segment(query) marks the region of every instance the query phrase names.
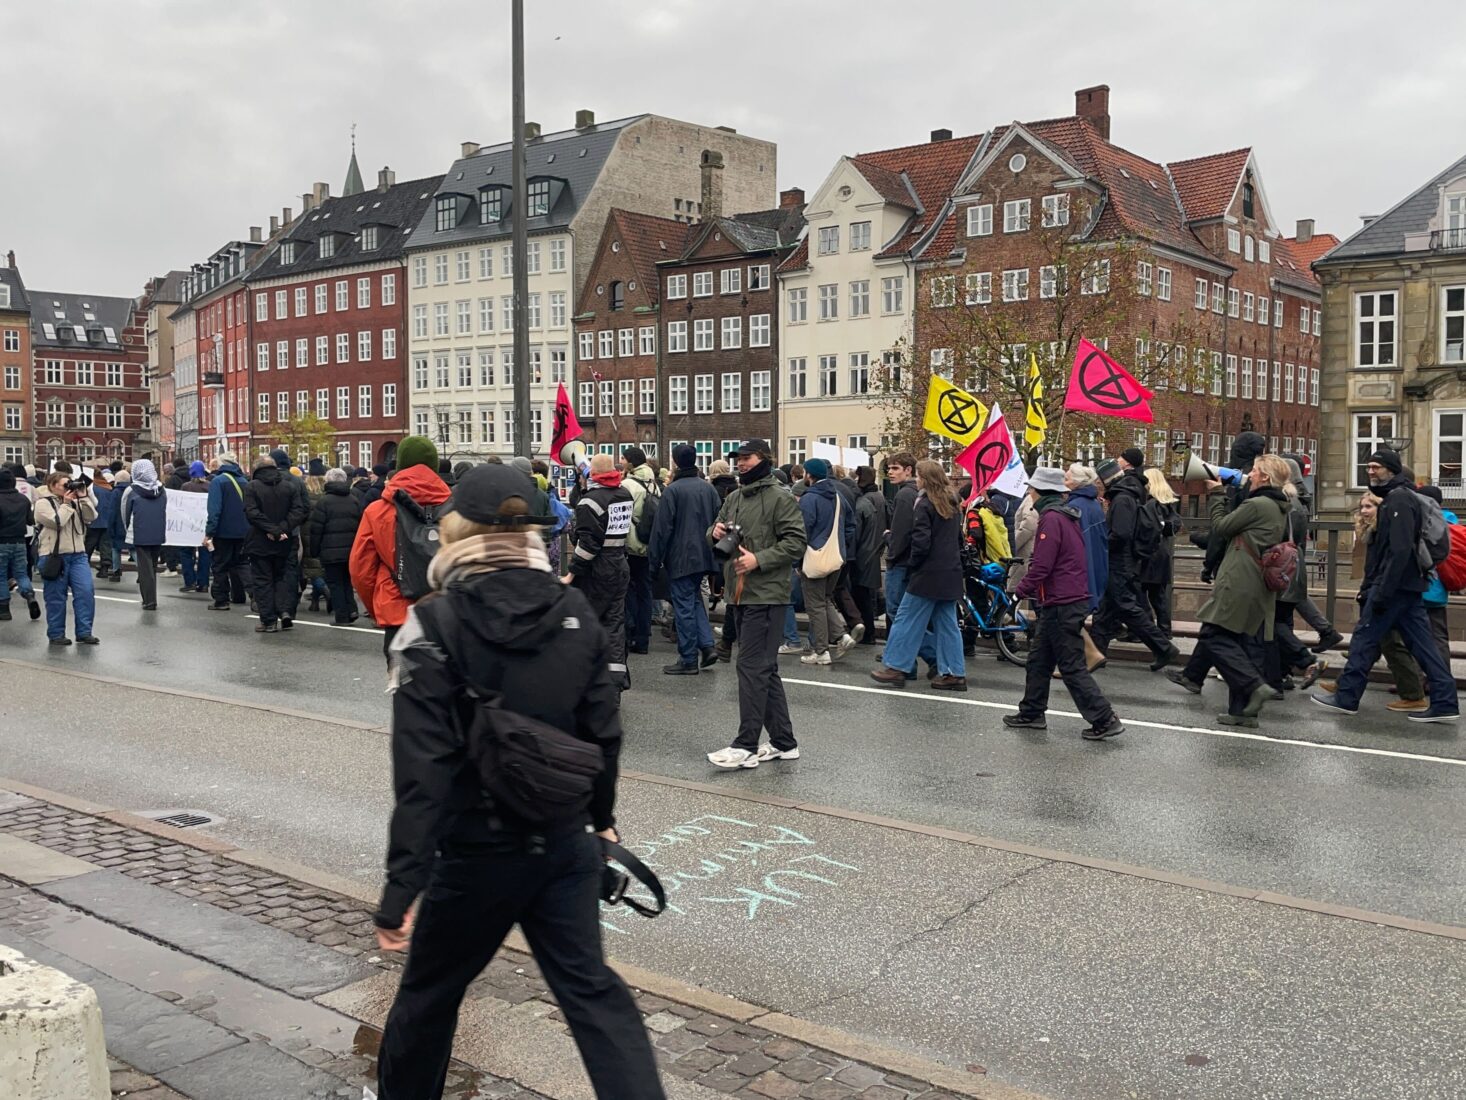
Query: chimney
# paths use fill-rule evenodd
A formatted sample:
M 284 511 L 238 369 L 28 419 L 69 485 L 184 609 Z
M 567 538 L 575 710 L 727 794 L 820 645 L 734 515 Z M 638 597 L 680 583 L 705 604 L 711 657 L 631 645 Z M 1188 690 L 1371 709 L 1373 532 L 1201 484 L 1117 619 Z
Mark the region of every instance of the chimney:
M 716 130 L 730 134 L 737 134 L 737 130 L 735 128 L 724 125 L 720 125 L 715 127 Z
M 378 172 L 378 190 L 384 192 L 395 185 L 395 172 L 388 167 L 385 167 Z
M 8 269 L 9 268 L 13 270 L 16 269 L 16 259 L 14 250 L 9 250 L 6 255 Z
M 478 142 L 465 141 L 461 143 L 461 150 L 460 154 L 461 158 L 466 158 L 474 155 L 479 152 L 481 146 Z
M 287 226 L 293 221 L 293 213 L 292 209 L 288 207 L 282 208 L 281 222 L 281 226 Z
M 314 196 L 312 192 L 302 193 L 302 215 L 306 214 L 312 209 L 314 202 Z
M 317 181 L 313 186 L 313 192 L 315 204 L 318 207 L 331 197 L 329 183 Z
M 1314 219 L 1298 219 L 1296 225 L 1296 241 L 1301 244 L 1310 242 L 1314 235 L 1315 222 Z
M 273 239 L 280 227 L 279 217 L 273 214 L 270 218 L 270 235 Z
M 581 109 L 576 112 L 575 121 L 575 129 L 580 130 L 589 129 L 595 127 L 595 117 L 594 112 L 588 109 Z
M 1099 85 L 1076 91 L 1075 96 L 1076 103 L 1075 112 L 1077 116 L 1090 122 L 1105 141 L 1110 140 L 1109 85 Z
M 708 221 L 721 216 L 722 193 L 723 183 L 722 175 L 724 164 L 722 154 L 705 149 L 701 156 L 701 220 Z
M 943 142 L 952 140 L 953 136 L 952 130 L 944 128 L 932 130 L 930 134 L 930 141 L 933 143 Z
M 535 122 L 525 122 L 524 137 L 526 141 L 531 141 L 539 139 L 541 135 L 541 127 L 539 123 Z
M 802 205 L 805 201 L 805 194 L 802 188 L 791 188 L 780 192 L 780 208 L 789 208 Z
M 250 243 L 262 243 L 262 228 L 259 226 L 250 226 Z

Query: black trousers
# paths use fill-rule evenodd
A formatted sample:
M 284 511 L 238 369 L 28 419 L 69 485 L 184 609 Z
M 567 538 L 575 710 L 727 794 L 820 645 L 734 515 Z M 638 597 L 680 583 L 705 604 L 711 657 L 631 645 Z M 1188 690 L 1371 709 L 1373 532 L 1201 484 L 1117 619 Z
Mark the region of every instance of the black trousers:
M 1294 616 L 1298 606 L 1278 599 L 1275 606 L 1274 632 L 1278 659 L 1280 677 L 1288 675 L 1292 670 L 1307 667 L 1313 664 L 1316 658 L 1310 649 L 1298 639 L 1294 629 Z M 1269 676 L 1269 683 L 1274 681 Z
M 88 527 L 84 539 L 84 546 L 89 559 L 91 553 L 95 551 L 98 553 L 99 574 L 103 576 L 110 575 L 112 571 L 111 540 L 109 531 L 105 528 L 94 528 Z
M 546 838 L 538 849 L 523 840 L 506 851 L 445 852 L 439 856 L 420 904 L 403 977 L 381 1039 L 378 1075 L 380 1100 L 435 1100 L 442 1096 L 460 1006 L 466 989 L 491 961 L 511 927 L 518 922 L 574 1037 L 597 1097 L 631 1100 L 661 1100 L 664 1096 L 653 1053 L 639 1010 L 624 983 L 604 960 L 599 923 L 598 895 L 602 864 L 599 840 L 589 833 L 574 833 Z
M 629 600 L 629 579 L 631 575 L 627 562 L 628 557 L 603 554 L 591 563 L 589 573 L 578 576 L 573 583 L 586 596 L 608 636 L 608 667 L 614 680 L 624 691 L 631 686 L 627 663 L 627 604 Z
M 1147 604 L 1152 612 L 1157 626 L 1168 639 L 1172 634 L 1171 610 L 1172 582 L 1161 583 L 1147 583 L 1142 585 Z
M 280 612 L 285 617 L 296 618 L 301 595 L 302 583 L 299 548 L 301 540 L 293 534 L 289 540 L 289 551 L 286 563 L 286 576 L 290 583 L 289 592 L 285 602 L 280 605 Z
M 141 601 L 144 607 L 155 607 L 157 602 L 157 578 L 158 562 L 163 547 L 150 547 L 136 546 L 135 551 L 138 569 L 138 579 Z
M 1081 714 L 1093 726 L 1106 726 L 1114 716 L 1113 710 L 1087 668 L 1082 631 L 1088 612 L 1088 599 L 1076 603 L 1043 607 L 1039 609 L 1036 633 L 1026 667 L 1025 692 L 1019 707 L 1019 716 L 1040 717 L 1047 711 L 1053 670 L 1058 667 L 1064 683 Z
M 855 604 L 858 610 L 858 618 L 865 628 L 863 643 L 874 644 L 876 639 L 875 630 L 875 621 L 877 606 L 877 589 L 861 585 L 855 585 L 852 590 Z
M 1170 641 L 1153 620 L 1138 578 L 1132 570 L 1116 571 L 1112 569 L 1104 595 L 1097 611 L 1090 631 L 1092 640 L 1102 653 L 1107 651 L 1110 640 L 1126 627 L 1158 657 L 1169 651 Z
M 1227 630 L 1204 622 L 1200 628 L 1197 654 L 1204 650 L 1210 663 L 1218 669 L 1229 688 L 1228 714 L 1240 715 L 1254 690 L 1262 684 L 1263 644 L 1258 638 Z M 1202 683 L 1206 672 L 1194 682 Z M 1187 673 L 1189 677 L 1191 666 L 1188 662 Z
M 292 618 L 290 604 L 292 589 L 295 583 L 288 571 L 288 557 L 283 554 L 253 554 L 250 558 L 253 582 L 253 593 L 261 622 L 271 624 L 282 618 Z
M 215 538 L 211 564 L 212 570 L 210 584 L 213 603 L 217 605 L 242 604 L 247 600 L 247 590 L 251 580 L 250 566 L 243 550 L 243 539 Z
M 752 752 L 758 748 L 763 729 L 767 728 L 771 744 L 784 751 L 798 747 L 778 666 L 778 650 L 782 640 L 787 605 L 739 605 L 735 608 L 739 646 L 737 665 L 739 708 L 739 730 L 732 746 Z
M 647 556 L 627 553 L 626 558 L 629 570 L 629 579 L 623 602 L 623 633 L 627 635 L 631 644 L 643 647 L 649 645 L 653 600 L 649 561 Z M 605 624 L 609 631 L 609 624 Z
M 331 605 L 336 623 L 341 624 L 349 623 L 357 612 L 354 594 L 350 578 L 348 562 L 323 563 L 324 576 L 329 592 Z

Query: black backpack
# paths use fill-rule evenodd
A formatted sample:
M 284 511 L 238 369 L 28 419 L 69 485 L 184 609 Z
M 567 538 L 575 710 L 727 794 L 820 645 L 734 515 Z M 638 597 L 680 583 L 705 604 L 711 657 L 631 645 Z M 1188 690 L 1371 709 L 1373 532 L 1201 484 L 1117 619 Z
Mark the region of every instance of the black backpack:
M 1138 507 L 1133 543 L 1134 555 L 1140 559 L 1148 558 L 1160 552 L 1167 528 L 1167 518 L 1164 508 L 1152 497 L 1147 496 Z
M 440 545 L 438 528 L 439 512 L 436 507 L 420 505 L 403 491 L 397 490 L 393 497 L 396 513 L 395 558 L 393 573 L 394 579 L 403 596 L 413 602 L 429 594 L 428 566 Z

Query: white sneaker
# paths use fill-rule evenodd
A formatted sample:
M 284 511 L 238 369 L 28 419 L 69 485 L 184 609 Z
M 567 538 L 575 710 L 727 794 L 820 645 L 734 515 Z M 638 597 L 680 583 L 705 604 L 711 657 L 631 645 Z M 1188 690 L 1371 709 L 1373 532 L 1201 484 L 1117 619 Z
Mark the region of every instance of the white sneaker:
M 851 634 L 847 633 L 840 638 L 836 646 L 833 655 L 834 659 L 839 659 L 845 657 L 855 646 L 856 640 Z
M 798 655 L 805 652 L 804 647 L 798 644 L 792 645 L 786 643 L 781 644 L 778 651 L 779 655 Z
M 760 758 L 758 754 L 730 746 L 712 753 L 707 754 L 708 761 L 717 767 L 725 769 L 756 768 L 760 762 Z
M 761 745 L 757 753 L 758 760 L 764 762 L 775 760 L 799 760 L 800 752 L 798 747 L 786 751 L 777 749 L 772 743 L 765 742 Z
M 850 636 L 856 644 L 864 640 L 865 632 L 864 624 L 857 624 L 850 630 Z
M 827 666 L 832 664 L 832 657 L 828 650 L 820 654 L 812 653 L 800 657 L 801 664 L 812 666 Z

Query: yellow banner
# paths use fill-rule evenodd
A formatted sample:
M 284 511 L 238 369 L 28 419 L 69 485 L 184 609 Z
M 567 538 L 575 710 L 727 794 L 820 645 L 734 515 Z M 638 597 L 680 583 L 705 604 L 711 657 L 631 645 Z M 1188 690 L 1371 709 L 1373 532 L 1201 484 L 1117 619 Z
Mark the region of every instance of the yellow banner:
M 1031 351 L 1030 361 L 1029 384 L 1025 410 L 1025 427 L 1024 436 L 1025 442 L 1029 447 L 1036 448 L 1042 445 L 1046 438 L 1048 424 L 1042 403 L 1044 392 L 1036 357 Z
M 973 442 L 983 430 L 987 422 L 988 410 L 977 398 L 935 374 L 931 377 L 923 425 L 928 431 L 951 438 L 965 447 Z

